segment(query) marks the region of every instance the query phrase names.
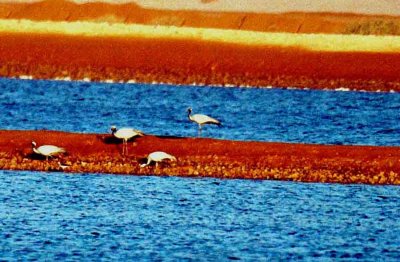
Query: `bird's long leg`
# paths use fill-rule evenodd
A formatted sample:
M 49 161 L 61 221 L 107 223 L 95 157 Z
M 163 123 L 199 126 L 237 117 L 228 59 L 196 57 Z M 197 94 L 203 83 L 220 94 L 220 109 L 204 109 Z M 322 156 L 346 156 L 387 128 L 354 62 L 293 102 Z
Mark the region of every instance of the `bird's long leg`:
M 128 155 L 128 141 L 126 139 L 126 144 L 125 142 L 126 148 L 126 155 Z
M 199 123 L 198 133 L 198 137 L 202 136 L 201 135 L 202 127 Z
M 127 148 L 127 146 L 126 148 L 127 142 L 124 138 L 123 143 L 123 155 L 125 156 Z

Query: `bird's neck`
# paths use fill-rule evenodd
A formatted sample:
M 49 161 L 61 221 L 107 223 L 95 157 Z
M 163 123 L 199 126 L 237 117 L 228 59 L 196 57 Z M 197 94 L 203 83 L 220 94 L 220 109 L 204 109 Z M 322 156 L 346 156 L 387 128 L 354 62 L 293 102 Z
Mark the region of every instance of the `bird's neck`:
M 191 112 L 188 112 L 188 116 L 189 120 L 193 121 L 192 117 Z
M 33 146 L 32 145 L 32 149 L 35 153 L 39 154 L 39 151 Z

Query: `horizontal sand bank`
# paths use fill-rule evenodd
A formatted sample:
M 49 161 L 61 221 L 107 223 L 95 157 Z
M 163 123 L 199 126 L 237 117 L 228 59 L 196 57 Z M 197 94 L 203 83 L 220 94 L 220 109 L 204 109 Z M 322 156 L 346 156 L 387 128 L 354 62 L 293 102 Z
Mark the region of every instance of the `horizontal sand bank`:
M 50 0 L 31 3 L 0 3 L 0 77 L 31 77 L 39 79 L 67 79 L 101 81 L 162 83 L 258 87 L 284 87 L 363 90 L 368 91 L 400 91 L 400 35 L 400 17 L 349 14 L 307 13 L 266 14 L 262 13 L 188 11 L 146 9 L 134 3 L 118 4 L 95 2 L 81 4 L 69 1 Z
M 136 24 L 85 22 L 50 22 L 23 20 L 16 20 L 4 19 L 0 21 L 0 33 L 40 34 L 61 35 L 74 36 L 97 37 L 105 38 L 109 37 L 120 38 L 168 39 L 173 40 L 181 40 L 224 43 L 248 46 L 270 46 L 286 48 L 291 47 L 313 51 L 334 52 L 368 52 L 391 53 L 400 52 L 400 36 L 351 35 L 327 34 L 305 34 L 258 32 L 242 30 L 228 30 L 205 28 L 198 28 L 167 26 L 141 25 Z
M 0 169 L 23 170 L 58 171 L 81 173 L 106 173 L 140 175 L 165 175 L 189 177 L 207 177 L 282 180 L 312 182 L 383 184 L 400 184 L 400 149 L 396 147 L 346 146 L 293 144 L 283 143 L 249 142 L 229 141 L 204 138 L 191 138 L 161 137 L 146 135 L 128 143 L 129 154 L 125 157 L 121 155 L 122 145 L 120 141 L 116 140 L 108 134 L 82 134 L 51 131 L 18 131 L 2 130 L 0 134 Z M 32 139 L 39 144 L 51 144 L 62 146 L 67 150 L 67 154 L 48 161 L 32 153 L 31 144 Z M 173 155 L 177 158 L 176 162 L 162 163 L 158 166 L 139 167 L 149 152 L 164 151 Z
M 400 91 L 400 64 L 399 37 L 354 36 L 281 34 L 246 32 L 242 31 L 142 26 L 136 25 L 114 25 L 90 23 L 81 28 L 78 23 L 55 23 L 48 27 L 48 23 L 23 21 L 12 21 L 0 21 L 4 25 L 0 31 L 0 76 L 15 77 L 29 75 L 39 79 L 73 79 L 108 80 L 128 82 L 133 80 L 139 82 L 161 82 L 173 84 L 192 84 L 264 87 L 270 86 L 331 89 L 348 88 L 356 90 L 385 91 Z M 316 48 L 318 41 L 329 50 L 322 51 Z M 355 42 L 360 45 L 360 51 L 344 51 L 355 47 Z M 293 37 L 296 41 L 288 41 Z M 244 40 L 249 38 L 249 44 Z M 386 51 L 378 52 L 381 48 Z
M 334 3 L 330 9 L 329 4 L 323 5 L 319 2 L 312 4 L 308 1 L 293 1 L 289 3 L 278 1 L 266 4 L 264 0 L 235 2 L 222 4 L 223 1 L 216 1 L 212 3 L 202 4 L 195 0 L 185 0 L 183 5 L 174 0 L 165 2 L 157 1 L 149 5 L 149 1 L 141 1 L 142 6 L 132 1 L 117 2 L 91 1 L 84 3 L 80 1 L 46 0 L 31 2 L 27 1 L 19 3 L 12 1 L 0 2 L 0 19 L 27 19 L 37 21 L 88 21 L 131 24 L 162 25 L 184 27 L 214 28 L 271 32 L 312 33 L 359 34 L 400 35 L 400 17 L 396 16 L 396 7 L 389 12 L 382 12 L 383 3 L 370 5 L 364 1 L 362 5 L 351 3 L 354 8 L 340 8 L 349 5 L 349 1 L 345 4 Z M 179 8 L 191 3 L 197 6 L 196 10 L 183 10 Z M 312 12 L 307 12 L 308 8 L 322 7 L 320 11 L 316 9 Z M 280 6 L 275 11 L 271 8 L 274 4 Z M 374 10 L 378 13 L 394 15 L 374 15 Z M 361 14 L 364 7 L 369 15 Z M 210 10 L 209 7 L 215 4 L 219 5 Z M 387 10 L 390 4 L 386 3 Z

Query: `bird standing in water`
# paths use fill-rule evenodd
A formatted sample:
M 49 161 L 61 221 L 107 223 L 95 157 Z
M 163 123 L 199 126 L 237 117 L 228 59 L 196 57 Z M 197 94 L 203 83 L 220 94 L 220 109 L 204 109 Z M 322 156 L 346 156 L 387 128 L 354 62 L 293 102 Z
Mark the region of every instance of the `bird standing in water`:
M 203 114 L 197 114 L 191 115 L 192 111 L 192 109 L 190 106 L 187 110 L 189 120 L 193 122 L 198 124 L 198 136 L 201 136 L 202 126 L 206 124 L 212 124 L 216 125 L 221 126 L 221 122 L 216 119 Z

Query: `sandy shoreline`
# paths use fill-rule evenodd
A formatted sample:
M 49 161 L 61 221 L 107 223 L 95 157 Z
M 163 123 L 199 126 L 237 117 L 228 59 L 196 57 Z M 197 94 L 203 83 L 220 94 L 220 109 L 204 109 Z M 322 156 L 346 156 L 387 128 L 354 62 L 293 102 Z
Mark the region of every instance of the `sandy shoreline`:
M 400 91 L 400 52 L 377 53 L 373 52 L 325 52 L 300 49 L 295 47 L 251 46 L 226 43 L 161 38 L 157 39 L 132 38 L 92 37 L 67 35 L 2 33 L 0 45 L 0 77 L 17 77 L 23 75 L 29 75 L 39 79 L 53 79 L 67 77 L 72 79 L 109 80 L 126 82 L 132 80 L 149 83 L 158 82 L 173 84 L 192 84 L 263 87 L 268 86 L 330 89 L 345 88 L 372 91 Z
M 354 4 L 354 8 L 340 10 L 340 6 L 335 2 L 335 8 L 320 8 L 322 10 L 306 11 L 310 8 L 301 8 L 301 1 L 286 3 L 279 1 L 275 3 L 281 6 L 281 11 L 270 9 L 271 5 L 267 5 L 257 0 L 259 8 L 255 7 L 251 0 L 246 3 L 230 3 L 225 6 L 216 7 L 212 10 L 208 9 L 209 5 L 196 3 L 198 8 L 192 10 L 184 9 L 179 9 L 179 1 L 172 0 L 167 3 L 158 1 L 149 6 L 145 4 L 148 0 L 144 1 L 142 6 L 134 1 L 128 1 L 124 3 L 113 3 L 101 1 L 92 1 L 85 3 L 77 3 L 77 1 L 49 0 L 32 2 L 0 2 L 0 19 L 28 19 L 34 21 L 85 21 L 132 24 L 178 26 L 183 27 L 212 28 L 259 31 L 266 32 L 316 33 L 337 34 L 356 34 L 375 33 L 381 35 L 400 34 L 399 28 L 400 18 L 396 14 L 395 8 L 389 12 L 374 12 L 374 7 L 368 12 L 360 12 L 362 8 L 366 8 L 365 1 L 362 6 Z M 309 7 L 321 6 L 320 1 L 313 4 L 309 3 Z M 196 0 L 184 0 L 185 5 Z M 255 8 L 253 12 L 248 9 Z M 378 3 L 381 8 L 382 3 Z M 216 2 L 224 2 L 220 0 Z
M 160 137 L 149 135 L 137 139 L 129 143 L 129 155 L 124 158 L 121 154 L 121 143 L 115 140 L 108 134 L 82 134 L 53 131 L 18 131 L 2 130 L 0 134 L 0 168 L 10 170 L 60 171 L 78 173 L 102 173 L 144 175 L 159 175 L 191 177 L 206 177 L 281 180 L 311 182 L 385 184 L 400 184 L 400 149 L 396 147 L 350 146 L 318 145 L 233 141 L 199 138 Z M 57 159 L 47 162 L 32 154 L 31 143 L 34 139 L 39 145 L 44 143 L 58 145 L 67 149 L 68 154 L 60 158 L 60 163 L 70 165 L 63 170 L 59 165 Z M 158 167 L 152 166 L 143 168 L 139 166 L 144 160 L 148 153 L 159 150 L 167 152 L 176 156 L 179 161 L 162 164 Z
M 50 0 L 34 3 L 0 3 L 0 77 L 30 76 L 35 79 L 64 79 L 124 82 L 132 81 L 149 83 L 188 84 L 252 87 L 285 87 L 331 89 L 345 89 L 369 91 L 400 91 L 400 35 L 400 18 L 391 16 L 317 13 L 292 13 L 276 14 L 229 12 L 186 11 L 146 9 L 132 3 L 123 4 L 95 3 L 78 4 L 71 2 Z M 374 36 L 365 34 L 376 34 L 381 36 Z

